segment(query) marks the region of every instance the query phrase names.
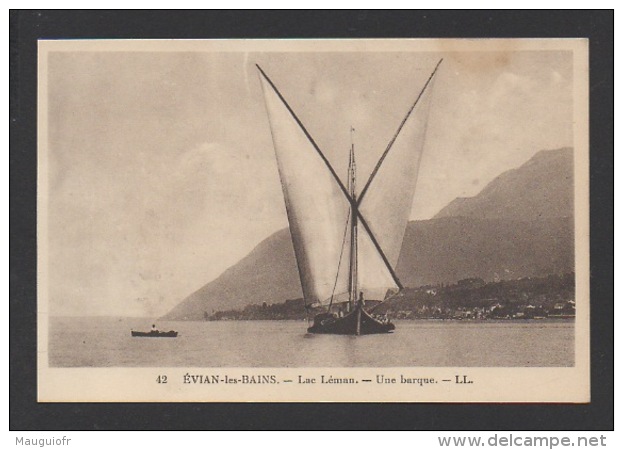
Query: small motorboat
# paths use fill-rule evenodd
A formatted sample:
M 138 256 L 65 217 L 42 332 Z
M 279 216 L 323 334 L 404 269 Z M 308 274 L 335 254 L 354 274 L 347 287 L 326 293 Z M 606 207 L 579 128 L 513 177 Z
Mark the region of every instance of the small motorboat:
M 160 331 L 156 329 L 155 325 L 152 325 L 152 329 L 149 332 L 137 331 L 132 330 L 131 333 L 132 337 L 177 337 L 178 333 L 179 332 L 171 330 L 169 331 Z

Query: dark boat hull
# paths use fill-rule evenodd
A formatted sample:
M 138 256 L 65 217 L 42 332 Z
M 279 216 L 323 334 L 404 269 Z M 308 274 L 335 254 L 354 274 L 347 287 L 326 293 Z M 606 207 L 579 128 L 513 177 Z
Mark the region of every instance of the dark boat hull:
M 323 334 L 357 335 L 378 334 L 391 333 L 395 328 L 394 324 L 388 321 L 384 322 L 376 319 L 362 308 L 359 308 L 360 314 L 357 309 L 343 317 L 337 317 L 331 314 L 320 314 L 315 317 L 313 326 L 308 328 L 308 333 Z M 361 323 L 357 326 L 358 319 Z
M 153 331 L 145 332 L 135 331 L 131 331 L 132 338 L 133 337 L 177 337 L 178 333 L 179 332 L 173 331 L 164 332 L 162 331 Z

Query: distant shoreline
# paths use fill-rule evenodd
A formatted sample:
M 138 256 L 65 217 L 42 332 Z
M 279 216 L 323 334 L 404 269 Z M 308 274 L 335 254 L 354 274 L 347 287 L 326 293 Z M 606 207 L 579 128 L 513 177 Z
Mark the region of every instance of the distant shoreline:
M 307 319 L 240 319 L 214 320 L 192 319 L 155 319 L 151 317 L 121 316 L 69 316 L 60 315 L 49 317 L 53 320 L 78 320 L 82 319 L 97 320 L 113 320 L 118 321 L 129 320 L 133 321 L 166 323 L 173 322 L 306 322 Z M 403 319 L 392 319 L 392 321 L 397 323 L 416 322 L 442 322 L 465 323 L 532 323 L 575 323 L 575 317 L 549 317 L 541 319 L 521 319 L 517 318 L 509 319 L 455 319 L 451 318 L 447 319 L 423 318 Z
M 568 317 L 562 316 L 560 317 L 549 317 L 536 319 L 532 318 L 528 319 L 521 318 L 497 319 L 462 319 L 450 318 L 440 319 L 434 318 L 392 319 L 392 322 L 415 322 L 419 321 L 426 322 L 445 322 L 468 323 L 554 323 L 556 322 L 575 323 L 575 316 Z M 202 320 L 192 319 L 186 320 L 182 319 L 168 320 L 172 322 L 269 322 L 273 321 L 278 322 L 304 322 L 308 319 L 287 319 L 230 319 Z
M 389 319 L 473 321 L 502 320 L 543 320 L 550 318 L 554 320 L 575 318 L 575 277 L 573 273 L 559 275 L 550 275 L 543 277 L 487 282 L 480 278 L 471 278 L 460 280 L 453 284 L 442 284 L 422 286 L 417 288 L 405 288 L 400 294 L 392 295 L 388 293 L 384 302 L 370 300 L 366 302 L 366 309 L 380 315 L 386 315 Z M 304 320 L 320 312 L 325 312 L 327 307 L 315 308 L 310 309 L 303 298 L 297 298 L 278 303 L 249 304 L 243 308 L 208 312 L 180 317 L 181 320 L 195 319 L 209 321 L 273 320 Z M 345 305 L 333 305 L 335 313 Z

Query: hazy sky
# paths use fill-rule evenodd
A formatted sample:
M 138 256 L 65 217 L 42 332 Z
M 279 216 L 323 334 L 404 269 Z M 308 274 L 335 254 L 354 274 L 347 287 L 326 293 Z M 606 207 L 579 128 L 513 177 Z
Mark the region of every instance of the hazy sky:
M 259 64 L 272 79 L 340 174 L 347 172 L 350 126 L 354 125 L 359 174 L 369 173 L 440 57 L 444 58 L 435 81 L 424 153 L 411 218 L 428 219 L 455 197 L 474 195 L 501 172 L 519 166 L 539 150 L 573 145 L 572 57 L 570 52 L 535 52 L 395 53 L 91 52 L 50 52 L 48 58 L 48 118 L 50 309 L 53 314 L 159 315 L 218 275 L 273 232 L 288 226 L 267 118 L 255 64 Z

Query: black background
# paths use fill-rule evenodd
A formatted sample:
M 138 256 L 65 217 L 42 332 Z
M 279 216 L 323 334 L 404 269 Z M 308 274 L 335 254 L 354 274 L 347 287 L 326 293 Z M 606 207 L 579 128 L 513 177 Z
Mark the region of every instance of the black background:
M 284 429 L 419 430 L 613 430 L 613 199 L 613 19 L 614 11 L 508 11 L 162 11 L 29 11 L 10 12 L 10 397 L 10 430 L 280 430 Z M 257 403 L 251 404 L 149 404 L 37 403 L 36 322 L 36 151 L 37 39 L 144 38 L 365 38 L 586 37 L 590 39 L 590 116 L 591 290 L 591 403 L 582 405 L 552 404 L 300 404 Z

